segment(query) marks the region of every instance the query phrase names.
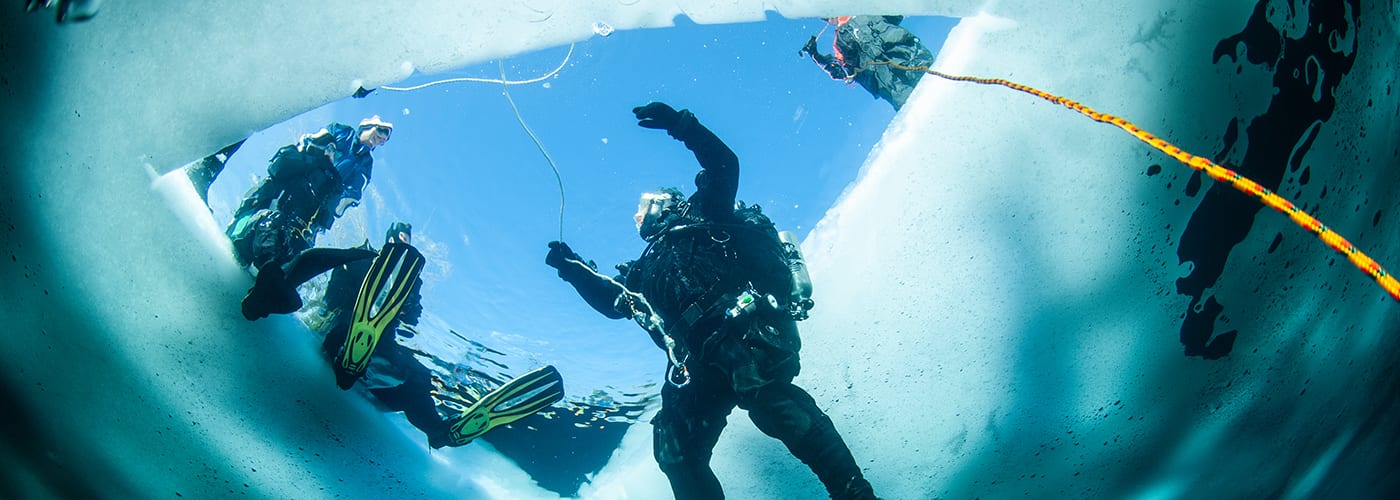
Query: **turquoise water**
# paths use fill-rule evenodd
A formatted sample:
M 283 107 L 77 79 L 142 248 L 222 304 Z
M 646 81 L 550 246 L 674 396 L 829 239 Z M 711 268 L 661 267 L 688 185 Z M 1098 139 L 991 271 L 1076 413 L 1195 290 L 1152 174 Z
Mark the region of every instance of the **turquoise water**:
M 336 497 L 525 498 L 665 498 L 670 490 L 652 458 L 649 418 L 665 358 L 633 324 L 599 318 L 543 265 L 545 242 L 562 237 L 603 269 L 636 256 L 642 246 L 629 219 L 638 193 L 665 184 L 690 189 L 695 159 L 665 134 L 636 127 L 628 110 L 653 99 L 690 109 L 737 151 L 745 169 L 740 195 L 801 235 L 816 286 L 814 316 L 802 324 L 804 370 L 797 380 L 831 417 L 880 495 L 886 498 L 1135 497 L 1387 497 L 1393 490 L 1396 303 L 1371 278 L 1284 216 L 1108 126 L 1037 98 L 1002 88 L 926 79 L 901 112 L 823 74 L 796 51 L 823 24 L 714 6 L 688 14 L 723 25 L 693 25 L 669 6 L 622 2 L 579 7 L 530 2 L 470 11 L 445 3 L 318 6 L 210 2 L 202 5 L 108 5 L 87 24 L 55 25 L 51 15 L 6 15 L 0 22 L 0 118 L 24 131 L 0 157 L 0 300 L 11 331 L 0 344 L 6 429 L 0 497 Z M 1400 261 L 1392 217 L 1400 211 L 1395 6 L 1393 2 L 1250 2 L 1076 3 L 1072 12 L 1015 0 L 988 5 L 954 0 L 923 8 L 911 29 L 930 39 L 959 19 L 939 50 L 940 70 L 1015 80 L 1127 119 L 1183 149 L 1229 166 L 1284 195 L 1392 270 Z M 397 123 L 393 140 L 377 153 L 373 192 L 320 243 L 353 246 L 392 220 L 409 219 L 429 260 L 420 351 L 444 383 L 473 386 L 552 363 L 564 374 L 568 405 L 466 447 L 431 452 L 400 416 L 384 414 L 359 392 L 335 390 L 312 337 L 296 317 L 244 322 L 236 306 L 252 279 L 232 264 L 219 234 L 231 210 L 276 147 L 334 120 L 355 121 L 371 113 Z M 820 498 L 824 493 L 805 466 L 735 411 L 712 463 L 733 498 Z M 442 77 L 500 78 L 527 79 L 552 72 L 569 54 L 563 69 L 546 81 L 509 88 L 520 115 L 555 161 L 565 189 L 562 224 L 555 175 L 495 84 L 470 83 L 343 101 L 358 82 L 411 85 Z M 253 133 L 212 192 L 208 211 L 165 172 Z M 810 19 L 835 13 L 796 4 L 785 12 Z M 599 21 L 618 28 L 606 37 L 592 30 Z

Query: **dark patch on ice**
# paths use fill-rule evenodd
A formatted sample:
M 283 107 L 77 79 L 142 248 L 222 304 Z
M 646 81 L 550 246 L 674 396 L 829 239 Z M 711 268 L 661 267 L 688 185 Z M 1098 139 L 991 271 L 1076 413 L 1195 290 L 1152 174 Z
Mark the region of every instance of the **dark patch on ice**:
M 1297 171 L 1301 164 L 1304 155 L 1312 146 L 1319 133 L 1320 127 L 1309 127 L 1307 134 L 1298 148 L 1297 153 L 1290 156 L 1289 161 L 1289 171 Z M 1306 185 L 1307 181 L 1308 170 L 1304 168 L 1303 175 L 1302 184 Z
M 1195 197 L 1199 191 L 1199 190 L 1202 185 L 1202 173 L 1196 170 L 1188 180 L 1185 190 L 1185 194 L 1189 197 Z
M 1269 0 L 1258 1 L 1243 31 L 1218 42 L 1212 58 L 1217 65 L 1227 56 L 1237 65 L 1242 58 L 1273 71 L 1274 95 L 1266 112 L 1251 121 L 1246 129 L 1249 141 L 1237 172 L 1276 192 L 1292 159 L 1305 157 L 1319 126 L 1324 126 L 1335 110 L 1335 90 L 1352 68 L 1356 52 L 1352 47 L 1332 48 L 1330 42 L 1356 30 L 1359 0 L 1307 3 L 1305 14 L 1293 12 L 1283 18 L 1305 17 L 1310 24 L 1297 39 L 1291 38 L 1269 22 Z M 1181 263 L 1193 262 L 1190 273 L 1177 281 L 1178 293 L 1193 297 L 1179 336 L 1187 355 L 1214 359 L 1230 353 L 1237 331 L 1215 335 L 1214 316 L 1224 309 L 1213 296 L 1205 297 L 1206 291 L 1216 284 L 1233 249 L 1247 236 L 1263 204 L 1223 183 L 1211 185 L 1184 230 L 1177 253 Z M 1229 140 L 1239 119 L 1233 119 L 1224 129 Z M 1227 141 L 1222 156 L 1231 150 L 1234 141 Z
M 1235 329 L 1212 337 L 1215 321 L 1223 310 L 1223 306 L 1218 303 L 1214 296 L 1209 296 L 1198 308 L 1198 303 L 1195 299 L 1187 310 L 1181 333 L 1181 341 L 1185 348 L 1184 352 L 1186 356 L 1199 356 L 1205 359 L 1218 359 L 1227 355 L 1231 352 L 1238 333 Z

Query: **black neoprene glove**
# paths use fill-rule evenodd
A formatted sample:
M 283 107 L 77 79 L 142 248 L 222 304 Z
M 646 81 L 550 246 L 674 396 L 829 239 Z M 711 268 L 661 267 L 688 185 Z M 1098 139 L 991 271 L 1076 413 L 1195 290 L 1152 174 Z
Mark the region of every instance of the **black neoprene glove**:
M 670 131 L 680 123 L 681 113 L 665 103 L 657 102 L 652 102 L 642 106 L 633 108 L 634 114 L 639 121 L 638 125 L 645 128 L 658 129 Z
M 658 102 L 653 102 L 643 106 L 633 108 L 633 112 L 639 121 L 637 125 L 646 128 L 665 130 L 673 138 L 683 141 L 688 139 L 693 126 L 697 122 L 692 113 L 687 110 L 678 111 L 666 104 Z
M 799 56 L 812 56 L 814 57 L 819 53 L 817 47 L 817 37 L 813 34 L 799 52 Z
M 549 251 L 545 259 L 546 264 L 556 269 L 562 270 L 566 264 L 566 260 L 573 260 L 578 261 L 582 258 L 577 254 L 565 243 L 561 241 L 552 241 L 548 243 Z
M 569 263 L 571 261 L 581 263 L 592 270 L 596 270 L 596 264 L 592 261 L 586 261 L 576 253 L 565 243 L 561 241 L 553 241 L 548 244 L 550 249 L 545 260 L 546 264 L 558 270 L 558 277 L 571 282 L 592 274 L 588 271 Z

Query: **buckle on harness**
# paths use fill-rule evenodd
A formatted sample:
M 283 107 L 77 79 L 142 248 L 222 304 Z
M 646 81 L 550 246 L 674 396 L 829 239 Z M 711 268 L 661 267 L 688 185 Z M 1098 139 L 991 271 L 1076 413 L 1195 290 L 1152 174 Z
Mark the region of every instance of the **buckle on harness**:
M 703 313 L 697 302 L 693 302 L 682 313 L 682 318 L 685 323 L 685 327 L 689 330 L 701 317 Z

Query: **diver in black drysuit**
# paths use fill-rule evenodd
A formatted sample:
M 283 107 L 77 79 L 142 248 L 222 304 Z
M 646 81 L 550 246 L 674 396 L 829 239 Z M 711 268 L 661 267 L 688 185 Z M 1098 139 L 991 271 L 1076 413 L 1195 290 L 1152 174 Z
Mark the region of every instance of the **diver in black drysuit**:
M 386 327 L 374 353 L 369 370 L 370 378 L 365 381 L 370 387 L 370 392 L 390 410 L 404 412 L 409 422 L 426 434 L 433 448 L 444 447 L 448 434 L 448 423 L 438 413 L 432 396 L 431 371 L 416 358 L 411 350 L 400 343 L 399 337 L 409 338 L 415 334 L 410 330 L 399 328 L 399 324 L 416 325 L 422 313 L 421 294 L 422 278 L 417 278 L 412 285 L 409 294 L 394 321 Z M 325 338 L 322 349 L 327 358 L 334 360 L 344 343 L 351 323 L 351 314 L 363 281 L 373 262 L 373 258 L 353 261 L 332 270 L 324 299 L 328 310 L 339 312 Z M 391 380 L 383 380 L 387 374 Z M 398 378 L 403 380 L 396 384 Z
M 273 314 L 289 314 L 301 308 L 302 302 L 296 290 L 297 286 L 329 269 L 332 273 L 324 295 L 325 307 L 334 315 L 321 348 L 327 359 L 334 360 L 345 341 L 350 326 L 352 312 L 363 282 L 379 252 L 366 246 L 355 248 L 313 248 L 303 251 L 287 264 L 266 266 L 257 276 L 255 284 L 242 303 L 243 313 L 250 321 Z M 431 395 L 431 372 L 414 356 L 412 351 L 398 342 L 399 336 L 410 337 L 414 334 L 398 325 L 416 325 L 421 315 L 421 278 L 416 278 L 394 320 L 387 325 L 370 361 L 366 383 L 371 393 L 389 410 L 404 412 L 409 422 L 426 434 L 433 448 L 445 446 L 448 439 L 448 424 L 438 413 Z M 411 225 L 397 221 L 386 231 L 386 241 L 411 245 Z
M 736 155 L 688 111 L 678 111 L 660 102 L 633 109 L 641 127 L 665 130 L 694 153 L 702 168 L 695 178 L 696 192 L 686 200 L 675 190 L 645 194 L 637 218 L 640 235 L 650 243 L 638 259 L 617 267 L 622 274 L 609 279 L 562 242 L 551 242 L 546 262 L 594 308 L 608 318 L 633 318 L 648 329 L 654 342 L 668 353 L 668 382 L 662 387 L 662 408 L 653 420 L 655 459 L 668 478 L 677 499 L 723 499 L 722 487 L 709 465 L 712 452 L 734 406 L 746 409 L 759 430 L 782 441 L 793 455 L 811 467 L 834 499 L 874 499 L 873 490 L 830 420 L 809 394 L 791 382 L 799 371 L 799 339 L 795 321 L 786 312 L 793 282 L 775 235 L 752 229 L 734 210 L 740 169 Z M 743 292 L 778 300 L 774 305 L 736 316 L 727 313 Z

